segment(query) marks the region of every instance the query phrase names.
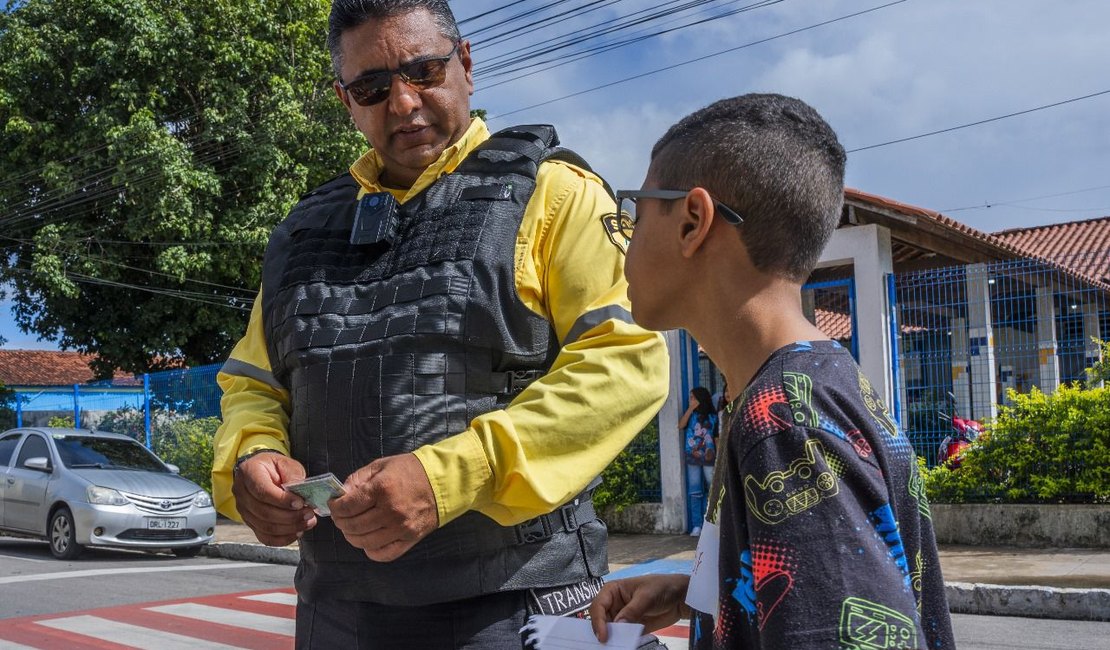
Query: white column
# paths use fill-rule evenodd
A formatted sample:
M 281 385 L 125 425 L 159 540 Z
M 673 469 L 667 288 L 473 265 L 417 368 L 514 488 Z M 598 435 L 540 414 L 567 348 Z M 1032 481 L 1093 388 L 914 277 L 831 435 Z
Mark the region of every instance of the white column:
M 951 343 L 952 392 L 955 397 L 954 407 L 955 413 L 967 418 L 972 411 L 971 398 L 969 342 L 966 319 L 957 317 L 949 320 Z
M 1099 307 L 1097 303 L 1084 303 L 1083 308 L 1083 333 L 1085 344 L 1084 367 L 1089 368 L 1101 360 L 1101 347 L 1091 339 L 1102 339 L 1103 335 L 1101 331 Z
M 1039 378 L 1038 387 L 1043 393 L 1053 393 L 1060 384 L 1060 374 L 1056 330 L 1055 291 L 1050 287 L 1041 287 L 1036 290 L 1036 324 Z
M 976 264 L 967 266 L 965 282 L 966 288 L 968 317 L 967 337 L 972 409 L 964 415 L 978 420 L 993 419 L 997 414 L 997 380 L 991 311 L 989 273 L 987 266 L 983 264 Z
M 686 530 L 685 466 L 682 439 L 677 430 L 677 424 L 683 411 L 683 376 L 692 377 L 692 364 L 696 364 L 697 359 L 686 355 L 684 368 L 682 337 L 677 329 L 663 333 L 670 355 L 670 392 L 658 416 L 662 513 L 661 532 L 682 533 Z
M 860 366 L 877 392 L 889 406 L 893 403 L 892 357 L 890 341 L 890 323 L 886 276 L 893 271 L 890 233 L 889 229 L 873 224 L 837 229 L 822 254 L 819 267 L 838 266 L 852 263 L 855 286 L 857 337 Z

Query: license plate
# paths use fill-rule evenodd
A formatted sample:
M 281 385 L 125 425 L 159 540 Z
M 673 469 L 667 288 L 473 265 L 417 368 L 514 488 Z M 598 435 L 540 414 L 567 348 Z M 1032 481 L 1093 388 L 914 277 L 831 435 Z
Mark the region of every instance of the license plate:
M 147 525 L 148 529 L 168 530 L 181 529 L 185 527 L 185 518 L 147 518 Z

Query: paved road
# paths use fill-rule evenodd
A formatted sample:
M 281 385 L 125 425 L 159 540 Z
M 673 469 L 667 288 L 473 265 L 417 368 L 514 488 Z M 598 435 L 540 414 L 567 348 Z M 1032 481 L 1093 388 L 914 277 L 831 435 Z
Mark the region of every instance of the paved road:
M 75 650 L 131 647 L 170 650 L 291 649 L 295 596 L 290 589 L 258 591 L 140 604 L 39 616 L 0 620 L 0 650 L 63 648 Z M 1038 650 L 1110 648 L 1110 623 L 1092 623 L 957 615 L 954 619 L 959 647 L 963 650 L 1004 650 L 1021 648 Z M 681 623 L 659 633 L 671 650 L 687 650 L 685 624 Z
M 169 554 L 152 554 L 127 551 L 89 550 L 77 561 L 58 561 L 52 557 L 45 542 L 0 537 L 0 619 L 83 610 L 93 608 L 256 590 L 291 587 L 295 567 L 204 558 L 178 559 Z
M 110 551 L 91 551 L 78 562 L 54 561 L 44 543 L 0 538 L 0 650 L 45 649 L 111 649 L 129 647 L 181 650 L 248 648 L 267 650 L 292 648 L 293 618 L 295 598 L 291 588 L 293 567 L 207 559 L 178 560 L 172 556 Z M 957 615 L 953 617 L 960 650 L 1049 650 L 1077 648 L 1110 650 L 1110 623 L 1100 623 Z M 684 623 L 661 633 L 671 650 L 687 650 Z

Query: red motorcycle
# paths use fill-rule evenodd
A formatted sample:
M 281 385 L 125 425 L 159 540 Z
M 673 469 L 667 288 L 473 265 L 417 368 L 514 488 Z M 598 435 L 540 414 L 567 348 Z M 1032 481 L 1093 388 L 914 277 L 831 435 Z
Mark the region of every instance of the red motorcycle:
M 968 446 L 979 437 L 982 431 L 982 426 L 978 421 L 968 418 L 959 417 L 956 413 L 955 406 L 955 395 L 949 393 L 953 405 L 952 416 L 940 411 L 939 418 L 949 423 L 953 431 L 942 440 L 938 450 L 938 464 L 944 465 L 952 469 L 958 469 L 962 463 L 962 456 Z

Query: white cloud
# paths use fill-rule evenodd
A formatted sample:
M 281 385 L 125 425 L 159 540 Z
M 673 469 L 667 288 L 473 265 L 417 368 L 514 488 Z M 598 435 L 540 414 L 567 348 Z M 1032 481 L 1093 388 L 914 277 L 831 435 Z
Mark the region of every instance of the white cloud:
M 651 145 L 667 126 L 690 111 L 722 97 L 758 90 L 795 95 L 815 105 L 837 130 L 847 148 L 855 148 L 982 120 L 1110 88 L 1104 70 L 1110 49 L 1104 26 L 1110 23 L 1110 4 L 1102 0 L 1071 0 L 1059 3 L 1027 0 L 912 0 L 890 7 L 510 116 L 500 126 L 516 120 L 555 122 L 567 140 L 619 185 L 638 184 Z M 850 155 L 849 182 L 858 188 L 934 209 L 1000 202 L 1109 184 L 1104 173 L 1110 166 L 1110 95 L 918 140 Z M 668 35 L 629 48 L 584 60 L 502 88 L 487 104 L 494 114 L 533 104 L 880 5 L 882 0 L 828 0 L 813 2 L 788 1 Z M 1110 189 L 1075 196 L 1034 202 L 1019 207 L 959 212 L 959 219 L 984 230 L 1110 215 Z M 615 6 L 625 13 L 654 3 L 630 0 Z M 1095 209 L 1058 212 L 1068 207 Z

